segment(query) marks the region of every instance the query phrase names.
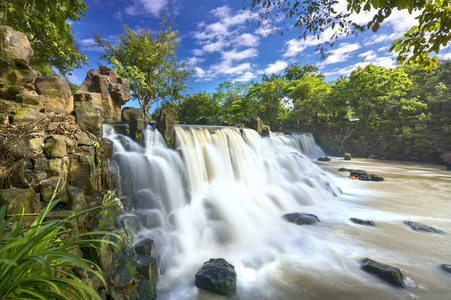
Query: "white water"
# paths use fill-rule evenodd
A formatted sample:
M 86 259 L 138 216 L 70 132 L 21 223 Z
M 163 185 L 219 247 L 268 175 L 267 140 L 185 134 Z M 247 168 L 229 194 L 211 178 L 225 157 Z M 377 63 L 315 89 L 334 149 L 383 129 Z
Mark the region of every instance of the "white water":
M 408 235 L 414 239 L 419 237 L 402 227 L 402 221 L 412 216 L 399 211 L 394 212 L 365 205 L 367 200 L 378 195 L 363 184 L 341 179 L 324 171 L 312 162 L 307 155 L 315 158 L 323 155 L 310 136 L 260 138 L 255 131 L 232 128 L 180 127 L 176 128 L 176 150 L 167 149 L 159 132 L 149 130 L 145 132 L 146 146 L 145 150 L 125 137 L 121 137 L 106 129 L 106 133 L 115 143 L 114 159 L 120 166 L 125 191 L 137 203 L 135 212 L 147 228 L 139 233 L 156 241 L 156 254 L 160 267 L 158 299 L 209 299 L 222 297 L 197 289 L 194 285 L 194 275 L 207 259 L 222 257 L 235 266 L 238 276 L 237 299 L 442 299 L 451 292 L 446 276 L 438 271 L 428 272 L 434 279 L 420 280 L 410 274 L 406 274 L 406 290 L 395 289 L 365 273 L 360 268 L 361 259 L 368 257 L 409 270 L 409 266 L 419 263 L 416 256 L 402 248 L 384 244 L 387 239 L 395 245 L 398 238 L 392 235 Z M 425 259 L 429 269 L 434 270 L 435 264 L 450 263 L 451 257 L 444 255 L 451 246 L 449 235 L 433 235 L 421 234 L 420 238 L 426 237 L 428 243 L 436 243 L 439 250 L 433 257 Z M 291 211 L 317 214 L 321 222 L 312 226 L 298 226 L 285 222 L 280 216 Z M 349 222 L 350 217 L 375 220 L 377 228 L 358 226 Z M 451 232 L 449 220 L 442 218 L 428 218 L 426 223 L 437 221 L 445 231 Z M 342 194 L 337 182 L 346 193 Z

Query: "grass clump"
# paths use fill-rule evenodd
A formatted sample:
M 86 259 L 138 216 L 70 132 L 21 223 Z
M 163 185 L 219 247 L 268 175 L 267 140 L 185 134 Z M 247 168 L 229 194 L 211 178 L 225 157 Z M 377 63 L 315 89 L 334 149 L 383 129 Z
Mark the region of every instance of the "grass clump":
M 119 237 L 113 233 L 105 231 L 85 232 L 77 229 L 71 229 L 74 220 L 79 216 L 112 204 L 112 194 L 108 193 L 105 197 L 102 205 L 61 220 L 45 220 L 46 216 L 58 202 L 52 200 L 47 207 L 40 212 L 30 227 L 24 227 L 21 216 L 14 216 L 5 220 L 6 212 L 6 204 L 0 208 L 0 299 L 101 299 L 98 293 L 80 280 L 73 272 L 74 267 L 82 268 L 86 272 L 95 274 L 105 283 L 98 266 L 93 262 L 72 253 L 78 248 L 84 247 L 98 250 L 100 241 L 114 245 L 113 242 L 96 238 L 98 236 L 112 235 L 119 239 Z

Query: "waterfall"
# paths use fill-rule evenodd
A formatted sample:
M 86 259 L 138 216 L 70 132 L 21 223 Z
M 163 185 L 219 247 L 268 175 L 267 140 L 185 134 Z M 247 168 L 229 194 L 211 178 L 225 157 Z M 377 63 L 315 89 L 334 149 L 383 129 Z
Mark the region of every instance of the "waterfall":
M 114 142 L 113 160 L 118 163 L 122 179 L 123 193 L 133 200 L 134 210 L 130 212 L 138 216 L 143 227 L 139 235 L 152 238 L 156 244 L 156 255 L 160 268 L 159 293 L 165 298 L 178 299 L 177 290 L 184 294 L 183 298 L 194 298 L 197 292 L 192 287 L 192 281 L 195 271 L 209 258 L 224 257 L 236 265 L 239 279 L 244 282 L 256 272 L 277 259 L 285 247 L 284 243 L 293 243 L 289 238 L 294 226 L 281 219 L 282 214 L 294 212 L 313 212 L 315 207 L 334 202 L 341 191 L 333 182 L 332 177 L 315 165 L 307 155 L 325 154 L 315 144 L 312 135 L 292 136 L 274 136 L 270 138 L 262 138 L 253 130 L 228 127 L 175 126 L 175 149 L 167 148 L 161 135 L 154 129 L 146 129 L 144 133 L 145 147 L 139 145 L 127 137 L 116 134 L 111 127 L 105 128 L 105 135 Z

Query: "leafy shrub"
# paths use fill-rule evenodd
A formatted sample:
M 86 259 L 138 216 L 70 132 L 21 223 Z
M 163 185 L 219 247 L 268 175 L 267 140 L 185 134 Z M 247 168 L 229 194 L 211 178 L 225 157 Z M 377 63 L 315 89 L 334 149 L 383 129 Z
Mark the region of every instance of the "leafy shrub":
M 99 249 L 99 242 L 114 244 L 107 240 L 96 239 L 93 235 L 111 235 L 118 236 L 110 232 L 84 232 L 79 230 L 71 229 L 71 225 L 79 216 L 111 204 L 109 200 L 104 198 L 103 205 L 77 214 L 69 218 L 58 220 L 45 220 L 48 213 L 59 201 L 51 201 L 47 207 L 40 212 L 29 228 L 25 227 L 22 221 L 22 216 L 12 217 L 5 220 L 6 212 L 6 205 L 0 207 L 0 298 L 39 299 L 101 299 L 99 295 L 91 288 L 85 284 L 76 276 L 72 270 L 75 266 L 97 276 L 105 283 L 98 266 L 89 260 L 79 257 L 71 252 L 80 247 Z M 107 194 L 106 197 L 112 198 L 112 194 Z

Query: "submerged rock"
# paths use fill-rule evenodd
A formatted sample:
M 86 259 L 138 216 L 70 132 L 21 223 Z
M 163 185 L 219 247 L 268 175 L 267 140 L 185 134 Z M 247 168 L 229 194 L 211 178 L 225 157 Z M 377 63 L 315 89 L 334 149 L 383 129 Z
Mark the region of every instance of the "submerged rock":
M 362 262 L 361 268 L 367 272 L 375 275 L 382 280 L 386 281 L 394 286 L 404 288 L 403 283 L 403 274 L 399 268 L 388 265 L 372 260 L 366 257 Z
M 236 294 L 237 275 L 234 269 L 234 266 L 230 264 L 225 260 L 221 258 L 216 259 L 211 259 L 203 265 L 195 275 L 195 283 L 196 287 L 216 293 L 229 296 Z
M 328 157 L 326 156 L 324 157 L 320 157 L 316 160 L 320 161 L 324 161 L 325 162 L 330 161 L 332 160 Z
M 343 167 L 337 170 L 340 172 L 349 172 L 352 170 Z
M 349 171 L 350 173 L 350 177 L 353 177 L 363 181 L 384 181 L 384 178 L 380 176 L 374 174 L 370 174 L 363 170 L 358 170 L 341 168 L 340 167 L 339 171 Z
M 440 266 L 443 271 L 448 273 L 451 274 L 451 264 L 443 264 Z
M 283 215 L 283 218 L 289 222 L 294 223 L 298 225 L 305 225 L 303 224 L 310 225 L 321 221 L 319 219 L 316 215 L 306 213 L 291 213 Z
M 405 224 L 415 231 L 420 231 L 433 233 L 440 234 L 444 234 L 445 232 L 436 228 L 423 224 L 411 221 L 404 221 L 404 225 Z
M 356 218 L 350 218 L 351 221 L 357 224 L 369 226 L 375 226 L 375 223 L 372 221 L 368 220 L 364 220 Z

